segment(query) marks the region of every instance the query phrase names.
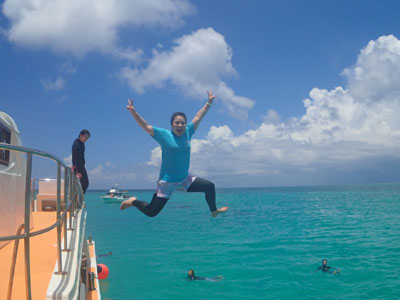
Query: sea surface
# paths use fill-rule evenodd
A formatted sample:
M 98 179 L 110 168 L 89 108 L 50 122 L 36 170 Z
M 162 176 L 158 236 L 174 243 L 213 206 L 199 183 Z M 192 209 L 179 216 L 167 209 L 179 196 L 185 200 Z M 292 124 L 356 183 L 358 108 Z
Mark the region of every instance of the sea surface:
M 89 191 L 86 196 L 87 210 L 87 234 L 94 238 L 98 255 L 113 252 L 110 256 L 98 257 L 98 262 L 107 265 L 110 271 L 108 278 L 100 282 L 102 299 L 192 299 L 400 299 L 400 184 L 378 184 L 374 185 L 267 188 L 217 189 L 217 205 L 231 207 L 226 214 L 211 219 L 203 194 L 176 192 L 158 216 L 151 218 L 143 215 L 135 207 L 120 211 L 118 203 L 105 204 L 100 197 L 107 191 Z M 198 281 L 189 281 L 185 279 L 188 269 L 194 269 L 197 276 L 212 277 L 223 274 L 224 279 L 218 282 Z M 326 257 L 328 265 L 341 269 L 339 276 L 315 271 Z M 142 200 L 151 200 L 153 191 L 128 191 Z

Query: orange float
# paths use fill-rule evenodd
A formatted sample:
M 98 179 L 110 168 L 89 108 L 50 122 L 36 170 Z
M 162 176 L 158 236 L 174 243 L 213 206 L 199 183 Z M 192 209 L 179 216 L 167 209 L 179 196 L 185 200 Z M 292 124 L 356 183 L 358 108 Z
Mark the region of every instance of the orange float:
M 103 264 L 99 264 L 97 265 L 98 279 L 103 280 L 107 278 L 109 274 L 109 270 L 107 266 Z

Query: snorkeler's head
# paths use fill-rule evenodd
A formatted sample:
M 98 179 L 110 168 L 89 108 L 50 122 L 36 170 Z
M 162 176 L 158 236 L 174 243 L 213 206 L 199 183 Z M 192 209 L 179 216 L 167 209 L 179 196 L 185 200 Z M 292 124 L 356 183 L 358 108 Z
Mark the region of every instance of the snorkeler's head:
M 189 269 L 188 272 L 188 277 L 193 278 L 195 275 L 194 271 L 191 269 Z
M 326 264 L 327 263 L 327 259 L 323 259 L 322 262 L 322 264 Z

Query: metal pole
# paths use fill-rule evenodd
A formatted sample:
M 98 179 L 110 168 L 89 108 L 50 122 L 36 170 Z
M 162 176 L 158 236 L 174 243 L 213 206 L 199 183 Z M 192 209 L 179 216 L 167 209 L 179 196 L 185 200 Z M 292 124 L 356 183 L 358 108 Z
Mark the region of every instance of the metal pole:
M 74 196 L 73 207 L 73 217 L 75 217 L 75 211 L 77 207 L 77 180 L 78 180 L 76 176 L 72 176 L 74 177 L 74 193 L 73 198 Z
M 30 199 L 31 187 L 30 182 L 31 184 L 32 166 L 32 153 L 27 153 L 26 179 L 25 186 L 25 221 L 24 225 L 25 233 L 24 243 L 25 259 L 25 277 L 26 295 L 26 299 L 32 300 L 31 289 L 31 283 L 30 262 L 30 235 L 29 237 L 30 229 L 30 214 L 31 210 Z
M 35 191 L 35 179 L 31 179 L 31 204 L 33 211 L 35 207 L 34 197 Z
M 57 162 L 57 203 L 56 210 L 57 222 L 59 222 L 60 220 L 60 216 L 61 196 L 61 164 Z M 57 244 L 58 264 L 58 271 L 57 273 L 61 274 L 62 272 L 62 266 L 61 245 L 61 222 L 57 225 Z
M 69 211 L 69 229 L 72 230 L 72 219 L 73 201 L 73 178 L 74 174 L 71 169 L 67 169 L 69 170 L 69 185 L 70 183 L 69 190 L 69 197 L 71 205 Z
M 72 196 L 72 201 L 71 212 L 73 218 L 74 215 L 75 205 L 76 189 L 76 177 L 74 173 L 72 176 L 72 193 L 71 198 Z
M 9 282 L 7 296 L 7 300 L 11 300 L 12 294 L 12 290 L 14 278 L 16 261 L 17 257 L 19 242 L 21 240 L 17 239 L 14 242 L 14 246 L 12 260 L 10 271 Z M 21 224 L 18 229 L 17 231 L 17 235 L 20 235 L 21 233 L 24 228 L 24 224 Z
M 68 185 L 68 172 L 67 168 L 64 168 L 64 207 L 63 211 L 66 211 L 67 207 L 67 203 Z M 64 243 L 64 251 L 67 251 L 67 215 L 64 216 L 63 225 Z

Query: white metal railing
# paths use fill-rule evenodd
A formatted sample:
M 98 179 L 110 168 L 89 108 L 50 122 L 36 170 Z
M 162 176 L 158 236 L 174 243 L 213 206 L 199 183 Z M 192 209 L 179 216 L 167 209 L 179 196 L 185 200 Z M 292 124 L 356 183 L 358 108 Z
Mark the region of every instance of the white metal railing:
M 0 143 L 0 149 L 10 151 L 26 153 L 27 157 L 26 164 L 25 203 L 25 214 L 24 223 L 19 226 L 16 235 L 6 236 L 0 236 L 0 241 L 15 241 L 12 261 L 10 271 L 7 299 L 11 299 L 12 288 L 19 240 L 24 238 L 25 266 L 25 275 L 26 299 L 32 300 L 31 285 L 30 258 L 30 238 L 47 232 L 57 227 L 57 253 L 58 269 L 56 274 L 67 275 L 63 268 L 61 251 L 70 251 L 67 248 L 67 224 L 66 219 L 69 211 L 69 226 L 68 230 L 73 230 L 72 225 L 72 217 L 75 216 L 76 211 L 84 206 L 84 195 L 79 180 L 68 166 L 67 166 L 59 159 L 53 155 L 37 150 L 8 144 L 4 143 Z M 32 159 L 33 155 L 43 157 L 55 161 L 57 165 L 57 185 L 56 222 L 46 228 L 34 232 L 30 232 L 30 215 L 32 207 L 30 202 L 33 198 L 32 179 Z M 64 170 L 64 204 L 62 208 L 61 197 L 61 175 L 62 167 Z M 61 243 L 62 245 L 61 237 L 62 233 L 64 238 L 64 245 L 62 250 Z M 23 234 L 20 233 L 24 230 Z

